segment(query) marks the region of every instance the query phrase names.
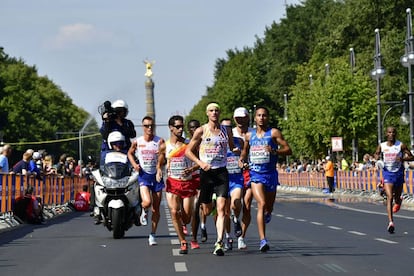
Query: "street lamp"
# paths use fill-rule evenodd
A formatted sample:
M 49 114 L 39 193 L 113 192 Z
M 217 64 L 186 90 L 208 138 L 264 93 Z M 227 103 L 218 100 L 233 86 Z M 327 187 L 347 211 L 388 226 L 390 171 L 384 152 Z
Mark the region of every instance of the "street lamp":
M 378 28 L 374 30 L 376 35 L 375 40 L 375 49 L 374 64 L 374 68 L 371 72 L 370 74 L 372 78 L 372 79 L 376 81 L 377 101 L 377 117 L 378 139 L 378 144 L 380 144 L 382 140 L 382 136 L 381 129 L 382 129 L 381 122 L 381 103 L 380 98 L 381 94 L 380 85 L 380 81 L 385 75 L 385 70 L 381 63 L 380 42 L 380 37 L 379 30 Z
M 287 95 L 285 92 L 284 97 L 284 120 L 287 120 L 288 119 L 287 112 Z
M 407 28 L 405 44 L 405 54 L 401 57 L 400 61 L 403 66 L 408 68 L 408 86 L 409 108 L 410 142 L 410 148 L 413 149 L 414 145 L 414 133 L 413 110 L 413 101 L 412 80 L 412 76 L 411 67 L 414 63 L 414 42 L 413 44 L 414 39 L 412 33 L 412 22 L 411 9 L 408 7 L 406 11 L 407 15 Z
M 350 53 L 350 60 L 351 74 L 354 74 L 354 69 L 356 64 L 355 53 L 354 48 L 351 48 L 349 49 Z
M 396 107 L 401 106 L 403 106 L 403 111 L 400 117 L 400 122 L 402 125 L 406 125 L 409 124 L 409 120 L 408 116 L 406 112 L 406 100 L 401 101 L 403 102 L 393 102 L 395 101 L 388 102 L 384 102 L 381 104 L 392 104 L 391 107 L 386 110 L 382 119 L 382 127 L 384 127 L 385 123 L 385 119 L 389 112 Z M 381 134 L 383 132 L 382 128 L 381 130 Z
M 358 160 L 358 144 L 357 137 L 355 137 L 355 128 L 353 134 L 354 136 L 352 140 L 352 161 L 354 162 Z M 353 78 L 354 72 L 354 68 L 356 63 L 355 56 L 354 48 L 351 48 L 349 49 L 350 53 L 350 65 L 351 75 Z
M 2 130 L 0 130 L 0 145 L 2 146 L 4 143 L 3 139 L 4 135 L 4 131 Z

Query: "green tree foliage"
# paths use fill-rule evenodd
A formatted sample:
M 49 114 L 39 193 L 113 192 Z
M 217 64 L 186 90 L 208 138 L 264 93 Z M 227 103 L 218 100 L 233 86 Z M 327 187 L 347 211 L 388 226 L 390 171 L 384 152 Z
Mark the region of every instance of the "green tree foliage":
M 298 76 L 297 85 L 292 88 L 291 95 L 288 104 L 288 120 L 281 122 L 287 139 L 289 140 L 298 156 L 316 158 L 326 154 L 326 150 L 331 147 L 331 137 L 343 137 L 345 152 L 351 152 L 352 139 L 360 137 L 360 146 L 370 145 L 371 141 L 367 141 L 361 137 L 370 137 L 371 133 L 367 131 L 369 125 L 376 122 L 376 115 L 369 110 L 375 110 L 376 100 L 371 95 L 372 91 L 370 78 L 358 71 L 352 75 L 345 60 L 335 59 L 329 67 L 335 67 L 335 71 L 329 70 L 328 75 L 324 68 L 319 68 L 317 75 L 312 75 L 312 82 L 309 78 L 309 66 L 301 66 L 298 70 Z
M 14 146 L 17 153 L 23 151 L 28 148 L 43 149 L 57 157 L 62 153 L 67 153 L 72 156 L 78 157 L 79 140 L 42 144 L 41 142 L 54 140 L 57 138 L 66 138 L 76 136 L 76 134 L 56 136 L 60 132 L 65 133 L 78 132 L 82 127 L 89 115 L 86 111 L 74 105 L 69 97 L 56 85 L 46 77 L 39 76 L 35 67 L 26 65 L 23 60 L 10 57 L 2 50 L 0 50 L 0 111 L 1 123 L 0 128 L 4 134 L 3 140 L 7 143 L 19 143 Z M 99 150 L 97 139 L 85 140 L 84 145 L 87 154 L 92 154 Z M 97 132 L 97 125 L 94 120 L 90 125 L 87 130 Z M 26 144 L 29 142 L 39 142 L 35 144 Z M 18 160 L 21 156 L 16 157 Z
M 223 107 L 223 116 L 228 117 L 236 106 L 244 106 L 252 110 L 254 105 L 265 105 L 271 110 L 272 124 L 282 128 L 294 151 L 294 156 L 316 158 L 324 156 L 331 147 L 331 138 L 335 136 L 343 137 L 345 156 L 351 156 L 351 146 L 353 138 L 358 140 L 360 156 L 374 151 L 377 139 L 376 82 L 371 79 L 369 73 L 374 68 L 373 58 L 375 51 L 375 29 L 380 28 L 382 63 L 388 73 L 381 82 L 381 102 L 407 100 L 407 69 L 401 66 L 399 61 L 404 52 L 404 43 L 406 31 L 406 9 L 412 5 L 412 1 L 400 0 L 342 0 L 307 0 L 298 5 L 287 7 L 285 18 L 266 27 L 263 38 L 257 38 L 254 47 L 241 50 L 227 50 L 227 58 L 218 60 L 216 64 L 215 79 L 213 86 L 207 88 L 207 92 L 189 115 L 205 119 L 205 105 L 210 101 L 218 101 Z M 385 122 L 397 126 L 400 140 L 408 144 L 409 127 L 397 125 L 401 113 L 397 109 L 388 115 Z M 284 108 L 283 97 L 284 93 L 288 94 L 288 121 L 282 121 Z M 352 73 L 349 60 L 351 46 L 356 52 L 356 63 Z M 382 103 L 382 116 L 390 106 Z M 329 74 L 325 76 L 325 66 L 328 62 Z M 309 75 L 313 75 L 313 84 L 310 86 Z

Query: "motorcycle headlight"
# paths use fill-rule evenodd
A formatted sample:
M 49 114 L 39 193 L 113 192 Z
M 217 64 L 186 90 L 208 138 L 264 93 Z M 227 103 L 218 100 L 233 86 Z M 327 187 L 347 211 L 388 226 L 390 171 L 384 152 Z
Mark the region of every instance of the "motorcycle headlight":
M 129 177 L 125 177 L 120 179 L 115 179 L 108 177 L 103 177 L 102 176 L 103 182 L 106 188 L 124 188 L 128 185 L 128 181 Z

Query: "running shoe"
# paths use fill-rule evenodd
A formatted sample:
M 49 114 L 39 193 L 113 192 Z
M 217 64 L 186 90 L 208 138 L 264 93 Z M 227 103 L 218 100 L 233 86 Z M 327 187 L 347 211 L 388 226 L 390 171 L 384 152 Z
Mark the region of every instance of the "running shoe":
M 96 216 L 94 218 L 94 224 L 97 225 L 98 225 L 102 223 L 102 219 L 100 215 Z
M 208 238 L 206 228 L 201 228 L 201 240 L 203 243 L 207 241 Z
M 158 245 L 157 244 L 155 237 L 155 234 L 150 234 L 148 240 L 150 246 Z
M 179 252 L 179 254 L 187 254 L 188 252 L 188 245 L 186 241 L 185 240 L 181 242 L 181 246 Z
M 241 250 L 246 249 L 247 247 L 246 242 L 245 244 L 244 238 L 240 237 L 238 239 L 238 249 Z
M 240 237 L 242 234 L 242 230 L 240 222 L 236 216 L 233 216 L 232 219 L 234 226 L 234 232 L 236 237 Z
M 219 256 L 223 256 L 224 254 L 223 243 L 221 240 L 220 242 L 216 242 L 215 244 L 215 248 L 213 252 L 214 255 Z
M 260 242 L 260 248 L 259 248 L 261 252 L 267 252 L 270 248 L 266 239 L 262 239 Z
M 393 209 L 392 208 L 393 213 L 396 213 L 400 210 L 401 204 L 394 204 Z
M 395 230 L 395 227 L 393 222 L 389 222 L 389 224 L 387 228 L 387 231 L 391 234 L 393 234 Z
M 216 207 L 214 207 L 211 212 L 210 215 L 211 216 L 213 217 L 217 215 L 217 211 Z
M 265 213 L 264 218 L 266 224 L 267 224 L 271 221 L 272 217 L 272 214 L 270 213 Z
M 400 200 L 401 200 L 399 204 L 395 203 L 397 204 L 394 204 L 393 209 L 393 213 L 396 213 L 400 210 L 403 199 L 403 196 L 400 196 Z
M 143 209 L 140 217 L 140 221 L 141 225 L 146 226 L 148 224 L 147 220 L 148 212 L 144 209 Z
M 186 226 L 187 225 L 183 225 L 182 227 L 183 233 L 186 237 L 188 234 L 188 230 Z
M 191 249 L 199 249 L 200 247 L 200 246 L 197 241 L 191 241 Z
M 224 244 L 224 250 L 227 251 L 232 250 L 233 248 L 233 239 L 230 237 L 229 236 L 226 240 L 226 242 Z

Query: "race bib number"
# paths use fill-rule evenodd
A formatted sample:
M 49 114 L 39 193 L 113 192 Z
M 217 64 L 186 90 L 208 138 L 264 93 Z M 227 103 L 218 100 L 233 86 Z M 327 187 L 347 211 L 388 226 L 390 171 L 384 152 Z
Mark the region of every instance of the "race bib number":
M 252 146 L 250 149 L 250 161 L 254 164 L 265 164 L 270 162 L 270 153 L 266 148 L 266 146 L 262 145 L 258 145 L 260 146 Z
M 227 159 L 227 164 L 226 168 L 227 168 L 229 174 L 234 174 L 241 173 L 241 168 L 239 168 L 238 161 L 238 156 L 228 156 Z
M 180 179 L 187 179 L 191 177 L 191 175 L 186 177 L 185 178 L 184 171 L 188 166 L 187 162 L 185 157 L 178 157 L 180 158 L 175 158 L 171 159 L 169 167 L 169 175 L 171 178 Z

